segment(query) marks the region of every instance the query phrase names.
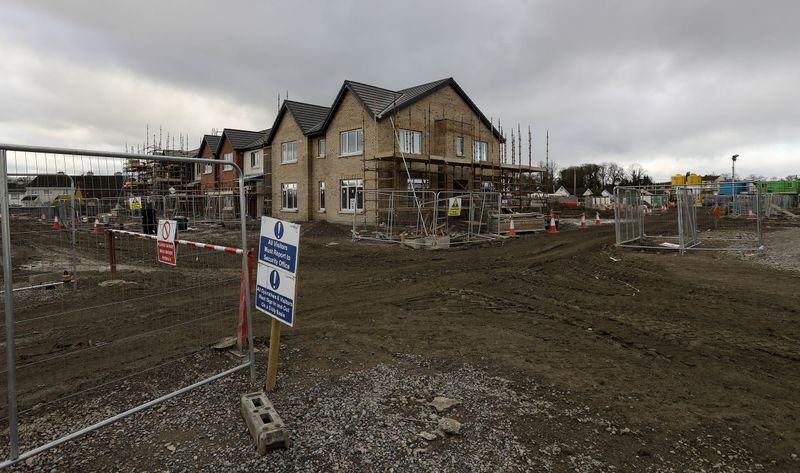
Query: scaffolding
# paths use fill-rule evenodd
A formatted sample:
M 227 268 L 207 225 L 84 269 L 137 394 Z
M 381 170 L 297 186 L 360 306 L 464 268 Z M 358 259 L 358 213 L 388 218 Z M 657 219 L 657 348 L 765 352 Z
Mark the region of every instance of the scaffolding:
M 378 149 L 378 135 L 386 137 L 381 133 L 373 133 L 372 152 L 367 152 L 367 142 L 362 157 L 364 184 L 364 212 L 354 217 L 354 229 L 373 226 L 375 235 L 379 238 L 392 239 L 399 234 L 410 236 L 431 237 L 457 231 L 465 236 L 465 240 L 477 241 L 472 235 L 507 233 L 512 218 L 518 223 L 527 219 L 529 223 L 523 225 L 529 232 L 544 227 L 540 224 L 546 202 L 537 186 L 544 168 L 532 165 L 532 139 L 530 133 L 528 140 L 528 164 L 522 164 L 521 136 L 518 148 L 520 158 L 511 163 L 506 160 L 505 137 L 489 122 L 489 127 L 481 120 L 468 120 L 447 116 L 444 108 L 439 116 L 434 116 L 429 106 L 427 111 L 421 110 L 425 117 L 424 140 L 420 147 L 423 153 L 406 153 L 401 148 L 400 128 L 411 127 L 411 111 L 396 113 L 390 119 L 394 139 L 391 149 Z M 479 208 L 480 219 L 470 219 L 456 229 L 448 221 L 436 223 L 437 216 L 447 215 L 441 208 L 448 200 L 454 198 L 470 205 L 464 211 L 473 212 Z M 400 227 L 391 223 L 409 221 L 403 232 L 388 231 Z M 484 144 L 483 150 L 476 149 L 476 143 Z M 467 142 L 473 145 L 473 150 L 466 149 Z M 362 127 L 367 124 L 367 118 L 363 117 Z M 497 205 L 486 203 L 497 201 Z

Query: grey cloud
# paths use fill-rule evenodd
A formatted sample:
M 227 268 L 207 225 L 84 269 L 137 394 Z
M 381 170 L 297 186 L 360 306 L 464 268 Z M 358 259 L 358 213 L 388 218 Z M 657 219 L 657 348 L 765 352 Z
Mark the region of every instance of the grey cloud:
M 344 78 L 397 88 L 449 76 L 455 77 L 487 115 L 509 124 L 534 125 L 535 159 L 543 158 L 545 129 L 552 130 L 552 157 L 562 166 L 594 160 L 615 160 L 626 165 L 637 161 L 661 177 L 690 169 L 672 167 L 691 165 L 698 172 L 725 171 L 730 153 L 741 152 L 741 171 L 779 176 L 800 171 L 800 115 L 796 85 L 800 64 L 795 28 L 800 22 L 800 4 L 792 1 L 753 2 L 741 1 L 507 1 L 499 2 L 374 2 L 370 1 L 240 2 L 173 1 L 169 2 L 5 2 L 0 8 L 6 27 L 0 38 L 11 50 L 44 64 L 21 68 L 10 89 L 0 93 L 5 108 L 14 109 L 13 126 L 0 133 L 3 140 L 20 141 L 6 130 L 28 130 L 17 135 L 32 140 L 53 139 L 35 130 L 83 128 L 79 138 L 84 146 L 113 146 L 142 139 L 144 123 L 157 124 L 198 137 L 212 126 L 268 127 L 275 115 L 276 93 L 288 90 L 292 98 L 328 105 Z M 107 87 L 99 87 L 101 104 L 86 105 L 97 91 L 97 71 L 114 71 L 105 79 L 128 78 L 127 87 L 116 95 Z M 51 62 L 69 68 L 69 78 L 43 72 Z M 173 96 L 182 96 L 180 105 L 168 106 Z

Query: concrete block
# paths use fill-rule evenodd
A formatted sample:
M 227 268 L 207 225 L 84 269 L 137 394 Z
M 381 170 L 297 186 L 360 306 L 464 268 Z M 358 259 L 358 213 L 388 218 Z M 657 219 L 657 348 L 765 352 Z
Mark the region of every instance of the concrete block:
M 241 413 L 246 423 L 256 445 L 260 455 L 265 455 L 267 451 L 276 448 L 288 448 L 290 444 L 288 430 L 272 404 L 263 392 L 241 395 Z

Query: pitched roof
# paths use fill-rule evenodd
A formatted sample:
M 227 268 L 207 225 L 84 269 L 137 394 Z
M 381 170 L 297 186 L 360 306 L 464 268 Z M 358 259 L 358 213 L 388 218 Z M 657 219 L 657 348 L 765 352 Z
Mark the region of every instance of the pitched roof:
M 64 174 L 47 174 L 43 175 L 38 175 L 29 183 L 27 187 L 38 188 L 58 188 L 69 187 L 73 184 L 69 177 Z
M 274 134 L 287 109 L 291 112 L 304 135 L 316 134 L 324 131 L 330 123 L 346 92 L 351 92 L 373 118 L 379 121 L 389 117 L 392 113 L 407 107 L 446 86 L 451 86 L 486 126 L 491 128 L 492 132 L 501 141 L 505 141 L 499 131 L 481 111 L 454 80 L 450 77 L 395 91 L 371 85 L 353 81 L 345 80 L 338 93 L 331 107 L 326 107 L 310 104 L 285 100 L 265 141 L 268 147 L 271 143 Z
M 227 139 L 231 144 L 234 150 L 238 150 L 247 149 L 250 144 L 263 137 L 265 132 L 270 130 L 255 131 L 225 128 L 215 149 L 215 154 L 218 154 L 224 140 Z
M 202 149 L 204 144 L 215 154 L 218 146 L 221 141 L 221 136 L 217 135 L 211 135 L 208 134 L 204 135 L 200 145 L 197 150 L 197 156 L 201 157 L 200 153 Z
M 293 101 L 285 100 L 280 109 L 272 127 L 269 132 L 265 141 L 265 146 L 270 146 L 275 133 L 281 120 L 282 120 L 287 110 L 289 111 L 305 136 L 319 130 L 319 126 L 324 121 L 330 110 L 328 107 Z
M 325 120 L 311 132 L 323 131 L 331 121 L 346 92 L 350 91 L 368 112 L 372 118 L 380 121 L 388 117 L 392 113 L 400 110 L 424 98 L 445 86 L 451 86 L 487 127 L 491 127 L 493 134 L 503 141 L 503 137 L 452 77 L 450 77 L 395 91 L 349 80 L 345 80 L 336 97 Z
M 123 177 L 121 174 L 117 175 L 93 175 L 71 176 L 72 180 L 66 174 L 58 174 L 54 175 L 37 175 L 30 183 L 27 187 L 42 188 L 67 188 L 71 187 L 73 180 L 76 190 L 80 189 L 85 198 L 94 198 L 115 197 L 119 195 L 123 184 Z
M 263 148 L 266 140 L 272 129 L 268 129 L 258 133 L 260 136 L 242 149 L 249 150 L 259 148 Z

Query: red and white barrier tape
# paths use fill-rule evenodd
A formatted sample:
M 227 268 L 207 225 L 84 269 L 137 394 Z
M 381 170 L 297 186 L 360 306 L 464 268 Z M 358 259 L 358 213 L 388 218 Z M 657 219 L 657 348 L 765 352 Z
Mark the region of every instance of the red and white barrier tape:
M 237 254 L 243 254 L 243 250 L 239 248 L 229 247 L 204 243 L 190 241 L 186 240 L 177 239 L 174 241 L 178 244 L 211 250 Z M 157 240 L 158 236 L 124 230 L 114 229 L 109 229 L 110 232 L 142 238 Z

